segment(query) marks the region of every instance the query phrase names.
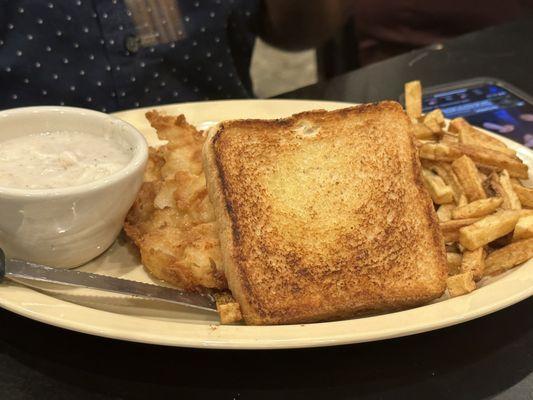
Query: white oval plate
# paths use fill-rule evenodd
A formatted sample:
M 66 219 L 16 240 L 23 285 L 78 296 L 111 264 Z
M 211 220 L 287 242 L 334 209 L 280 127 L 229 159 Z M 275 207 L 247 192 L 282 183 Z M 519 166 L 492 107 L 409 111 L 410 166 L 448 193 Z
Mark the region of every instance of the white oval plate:
M 325 323 L 278 326 L 221 326 L 215 314 L 161 303 L 129 298 L 86 289 L 67 288 L 44 291 L 44 286 L 26 287 L 6 281 L 0 285 L 0 306 L 21 315 L 49 324 L 85 333 L 124 340 L 164 345 L 205 348 L 248 349 L 271 349 L 328 346 L 379 340 L 424 332 L 464 322 L 499 310 L 527 298 L 533 294 L 533 259 L 525 264 L 497 277 L 482 280 L 478 289 L 467 295 L 451 299 L 444 297 L 428 305 L 404 311 L 363 318 Z M 351 104 L 316 101 L 283 100 L 234 100 L 170 105 L 156 108 L 172 114 L 184 113 L 188 121 L 198 126 L 205 126 L 224 119 L 243 118 L 276 118 L 311 109 L 333 109 L 345 107 Z M 141 266 L 135 249 L 124 238 L 120 238 L 107 252 L 79 269 L 108 275 L 149 282 L 153 282 Z M 143 116 L 146 109 L 137 109 L 116 114 L 136 126 L 145 134 L 150 142 L 155 142 L 155 133 Z M 533 164 L 533 152 L 517 143 L 504 139 L 508 145 L 518 151 L 519 156 L 532 168 Z

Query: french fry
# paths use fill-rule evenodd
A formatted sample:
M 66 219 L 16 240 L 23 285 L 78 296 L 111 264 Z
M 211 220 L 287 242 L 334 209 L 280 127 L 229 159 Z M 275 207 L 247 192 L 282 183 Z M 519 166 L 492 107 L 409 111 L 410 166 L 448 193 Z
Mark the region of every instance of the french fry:
M 518 197 L 522 206 L 527 207 L 533 208 L 533 189 L 531 188 L 527 188 L 521 185 L 516 183 L 512 183 L 512 187 L 514 191 Z
M 463 206 L 468 204 L 468 201 L 465 194 L 463 193 L 460 198 L 457 204 L 458 207 Z
M 518 196 L 514 190 L 510 178 L 508 171 L 504 169 L 500 175 L 500 182 L 501 186 L 505 192 L 503 208 L 506 208 L 515 210 L 519 210 L 522 208 L 521 203 Z M 507 199 L 507 204 L 505 203 Z
M 434 120 L 430 119 L 426 121 L 424 117 L 422 123 L 425 127 L 431 131 L 434 136 L 441 136 L 442 134 L 442 127 Z
M 243 319 L 241 310 L 239 304 L 233 297 L 229 292 L 221 292 L 215 294 L 216 305 L 220 318 L 221 324 L 230 324 L 239 322 Z
M 524 262 L 533 257 L 533 238 L 531 238 L 512 243 L 489 254 L 485 261 L 486 266 L 485 271 L 485 275 L 492 275 L 496 273 L 502 272 Z
M 452 167 L 461 185 L 468 200 L 471 201 L 487 198 L 486 194 L 483 188 L 482 182 L 478 174 L 477 168 L 472 160 L 468 156 L 463 156 L 452 162 Z
M 422 88 L 419 80 L 406 83 L 404 87 L 405 95 L 405 102 L 407 115 L 412 118 L 419 118 L 422 113 Z
M 470 125 L 464 118 L 454 118 L 449 122 L 448 129 L 449 131 L 454 133 L 458 133 L 465 128 Z
M 462 261 L 460 269 L 462 273 L 468 272 L 472 272 L 474 281 L 478 281 L 483 277 L 483 273 L 485 268 L 485 257 L 486 253 L 483 247 L 481 247 L 473 251 L 465 250 L 463 253 Z
M 430 160 L 452 162 L 456 159 L 463 155 L 462 150 L 455 145 L 451 143 L 444 144 L 442 143 L 424 143 L 419 150 L 419 154 L 420 158 Z
M 459 242 L 459 229 L 472 224 L 480 220 L 477 218 L 469 218 L 467 219 L 459 219 L 442 222 L 439 225 L 444 238 L 445 243 Z
M 449 128 L 450 131 L 458 134 L 459 140 L 461 143 L 481 146 L 505 153 L 511 156 L 515 156 L 516 152 L 506 146 L 503 142 L 477 129 L 471 125 L 463 118 L 457 118 L 450 121 Z
M 471 126 L 464 118 L 455 118 L 450 121 L 448 128 L 449 131 L 457 134 L 463 130 L 464 130 Z
M 446 231 L 458 230 L 459 229 L 473 224 L 481 220 L 481 218 L 468 218 L 466 219 L 459 219 L 451 220 L 441 223 L 440 222 L 440 227 L 443 232 Z
M 423 116 L 422 122 L 427 125 L 431 129 L 432 125 L 434 127 L 438 127 L 438 131 L 442 131 L 442 129 L 445 125 L 445 119 L 443 114 L 441 110 L 439 109 L 435 109 Z
M 483 217 L 490 214 L 496 210 L 503 203 L 503 199 L 499 197 L 492 197 L 490 198 L 477 200 L 470 203 L 466 205 L 455 208 L 451 213 L 453 219 L 460 219 L 478 217 Z
M 516 152 L 512 149 L 508 148 L 502 143 L 496 140 L 498 144 L 494 144 L 494 142 L 491 142 L 492 137 L 481 132 L 471 126 L 465 129 L 461 129 L 458 133 L 458 138 L 460 143 L 468 145 L 479 146 L 496 151 L 500 152 L 509 156 L 514 157 L 516 156 Z
M 423 165 L 427 168 L 434 172 L 441 177 L 446 184 L 451 188 L 455 202 L 459 203 L 460 200 L 463 193 L 463 190 L 452 168 L 449 164 L 442 162 L 435 161 L 423 160 Z
M 519 211 L 520 218 L 527 216 L 533 215 L 533 209 L 523 209 Z
M 473 138 L 464 133 L 459 133 L 459 142 L 464 144 L 484 147 L 491 150 L 495 151 L 500 152 L 511 157 L 516 158 L 516 153 L 514 150 L 504 147 L 494 146 L 487 142 L 483 142 L 482 139 Z
M 518 159 L 510 156 L 501 152 L 479 146 L 475 146 L 458 143 L 454 143 L 451 141 L 445 141 L 445 143 L 426 143 L 421 146 L 420 151 L 420 158 L 424 159 L 440 161 L 452 162 L 463 155 L 469 156 L 474 162 L 482 167 L 499 170 L 507 169 L 511 177 L 526 179 L 528 178 L 528 167 Z
M 422 177 L 424 181 L 425 185 L 429 192 L 431 196 L 434 203 L 439 204 L 453 203 L 453 193 L 450 187 L 446 185 L 442 179 L 437 175 L 427 169 L 423 169 L 422 173 Z
M 519 159 L 491 149 L 480 146 L 475 146 L 464 144 L 450 144 L 447 145 L 449 146 L 448 154 L 455 154 L 458 152 L 468 156 L 477 164 L 485 167 L 494 168 L 498 170 L 508 169 L 510 176 L 518 178 L 528 179 L 528 166 Z
M 235 302 L 236 303 L 230 303 L 219 305 L 217 305 L 217 310 L 219 314 L 220 318 L 220 322 L 225 325 L 230 324 L 237 323 L 243 320 L 241 310 L 239 304 Z
M 442 136 L 441 143 L 445 143 L 443 144 L 450 143 L 457 144 L 458 142 L 458 135 L 451 133 L 445 130 Z
M 455 275 L 459 273 L 460 271 L 462 260 L 462 255 L 458 253 L 452 252 L 448 252 L 446 253 L 447 257 L 448 275 Z
M 509 176 L 506 170 L 505 170 L 499 175 L 493 172 L 490 177 L 490 185 L 493 190 L 503 199 L 502 208 L 511 210 L 513 209 L 518 210 L 522 208 L 520 201 L 509 179 Z
M 447 287 L 450 297 L 454 297 L 466 294 L 473 291 L 477 287 L 474 281 L 472 272 L 466 272 L 464 273 L 458 274 L 447 278 Z
M 487 244 L 513 231 L 514 228 L 520 216 L 520 212 L 512 210 L 506 210 L 488 216 L 468 226 L 463 227 L 459 229 L 459 241 L 462 246 L 469 250 L 474 250 Z
M 443 204 L 442 206 L 441 204 L 437 210 L 437 215 L 439 219 L 440 222 L 444 222 L 448 221 L 452 219 L 452 211 L 455 207 L 455 205 L 453 204 Z
M 422 123 L 416 123 L 414 124 L 413 125 L 413 133 L 416 138 L 421 140 L 425 140 L 432 139 L 435 137 L 434 133 L 429 127 Z
M 533 238 L 533 215 L 529 215 L 520 218 L 517 223 L 514 230 L 513 237 L 513 241 L 525 239 Z

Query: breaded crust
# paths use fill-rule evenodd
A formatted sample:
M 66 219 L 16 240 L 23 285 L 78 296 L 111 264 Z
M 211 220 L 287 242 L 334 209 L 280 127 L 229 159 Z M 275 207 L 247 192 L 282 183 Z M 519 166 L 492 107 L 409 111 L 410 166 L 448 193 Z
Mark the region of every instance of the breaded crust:
M 420 178 L 420 165 L 411 133 L 411 123 L 397 102 L 383 102 L 327 112 L 322 110 L 302 113 L 280 120 L 239 120 L 224 122 L 210 132 L 203 149 L 204 165 L 209 195 L 218 221 L 224 270 L 230 288 L 241 308 L 247 324 L 271 324 L 302 323 L 347 318 L 364 313 L 395 310 L 423 304 L 442 295 L 445 288 L 446 264 L 444 245 L 433 206 Z
M 202 148 L 205 136 L 193 126 L 187 123 L 183 115 L 169 116 L 152 111 L 145 115 L 155 129 L 160 140 L 167 140 L 166 144 L 156 149 L 150 148 L 149 160 L 143 183 L 136 200 L 129 212 L 124 224 L 125 232 L 139 248 L 142 262 L 148 271 L 157 278 L 184 289 L 201 291 L 207 288 L 226 289 L 226 282 L 222 269 L 218 235 L 214 213 L 208 197 L 202 166 Z

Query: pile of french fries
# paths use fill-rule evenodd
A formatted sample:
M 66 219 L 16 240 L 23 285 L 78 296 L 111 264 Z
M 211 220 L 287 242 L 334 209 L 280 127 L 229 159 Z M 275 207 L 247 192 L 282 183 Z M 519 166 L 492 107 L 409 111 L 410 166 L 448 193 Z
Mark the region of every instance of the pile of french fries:
M 437 109 L 422 115 L 422 88 L 419 81 L 413 81 L 405 84 L 406 111 L 414 125 L 414 133 L 423 169 L 422 177 L 435 205 L 446 246 L 449 276 L 447 281 L 448 293 L 452 297 L 468 293 L 476 288 L 476 282 L 486 276 L 498 274 L 522 263 L 533 257 L 533 188 L 526 187 L 521 180 L 528 180 L 528 168 L 506 144 L 492 136 L 475 128 L 462 118 L 456 118 L 447 123 L 441 111 Z

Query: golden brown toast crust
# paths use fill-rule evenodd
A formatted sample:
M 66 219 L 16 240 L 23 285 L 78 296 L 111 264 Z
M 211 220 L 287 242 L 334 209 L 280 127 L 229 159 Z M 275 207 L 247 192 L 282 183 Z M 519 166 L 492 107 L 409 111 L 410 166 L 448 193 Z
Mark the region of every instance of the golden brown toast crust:
M 433 206 L 420 178 L 420 165 L 413 141 L 410 122 L 398 103 L 383 102 L 376 105 L 365 105 L 329 112 L 313 111 L 278 120 L 240 120 L 224 122 L 211 132 L 203 150 L 207 186 L 219 225 L 222 254 L 228 285 L 241 307 L 245 321 L 249 324 L 301 323 L 346 318 L 362 313 L 399 309 L 422 304 L 442 295 L 445 288 L 446 262 L 444 247 Z

